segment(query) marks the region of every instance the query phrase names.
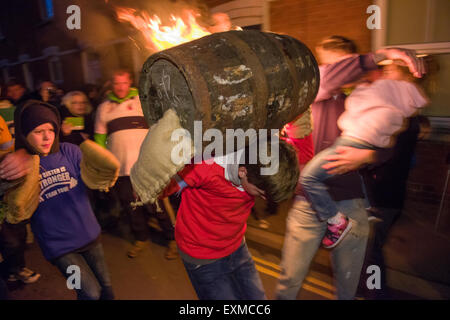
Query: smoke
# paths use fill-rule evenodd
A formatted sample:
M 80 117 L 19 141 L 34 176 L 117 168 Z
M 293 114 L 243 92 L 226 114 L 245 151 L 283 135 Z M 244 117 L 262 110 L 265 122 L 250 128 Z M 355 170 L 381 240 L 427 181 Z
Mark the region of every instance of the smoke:
M 110 0 L 110 4 L 115 7 L 130 7 L 136 9 L 136 14 L 139 14 L 140 10 L 147 12 L 150 16 L 157 15 L 161 20 L 163 25 L 172 23 L 170 19 L 172 15 L 186 18 L 186 10 L 192 10 L 200 14 L 200 16 L 196 18 L 197 23 L 204 28 L 211 29 L 211 32 L 225 31 L 223 27 L 228 22 L 228 30 L 232 27 L 227 14 L 217 14 L 211 15 L 209 7 L 202 1 L 194 0 L 182 0 L 176 1 L 172 0 L 150 1 L 115 0 L 114 3 Z
M 79 0 L 74 2 L 81 8 L 81 30 L 71 30 L 64 28 L 66 36 L 75 40 L 82 49 L 89 53 L 90 65 L 98 69 L 98 80 L 93 79 L 91 82 L 105 81 L 114 69 L 124 68 L 138 72 L 138 64 L 145 61 L 153 52 L 148 51 L 145 41 L 139 31 L 132 27 L 128 22 L 118 22 L 116 11 L 117 7 L 134 8 L 138 12 L 144 9 L 150 16 L 158 15 L 163 24 L 170 24 L 171 15 L 183 16 L 187 9 L 193 9 L 201 14 L 196 21 L 206 28 L 211 28 L 212 32 L 222 31 L 224 30 L 213 30 L 218 20 L 225 17 L 212 16 L 207 5 L 203 1 L 195 0 L 186 0 L 180 1 L 172 0 Z
M 179 16 L 185 19 L 186 9 L 192 9 L 201 14 L 195 19 L 199 25 L 213 32 L 225 31 L 231 29 L 231 24 L 227 15 L 219 13 L 211 14 L 210 9 L 204 1 L 200 0 L 93 0 L 82 0 L 78 2 L 81 8 L 82 14 L 82 28 L 78 34 L 77 37 L 82 46 L 95 46 L 116 39 L 131 37 L 137 47 L 141 48 L 145 48 L 145 43 L 136 30 L 129 23 L 123 22 L 118 23 L 116 12 L 117 8 L 131 8 L 135 9 L 137 15 L 141 11 L 147 12 L 150 16 L 157 15 L 161 20 L 163 25 L 171 24 L 171 15 Z
M 194 9 L 199 12 L 201 16 L 198 21 L 206 26 L 213 25 L 214 23 L 208 7 L 204 2 L 197 0 L 160 0 L 156 1 L 142 0 L 109 0 L 108 4 L 113 7 L 127 7 L 147 11 L 151 15 L 158 15 L 161 19 L 163 23 L 169 21 L 171 15 L 175 15 L 182 16 L 185 9 Z

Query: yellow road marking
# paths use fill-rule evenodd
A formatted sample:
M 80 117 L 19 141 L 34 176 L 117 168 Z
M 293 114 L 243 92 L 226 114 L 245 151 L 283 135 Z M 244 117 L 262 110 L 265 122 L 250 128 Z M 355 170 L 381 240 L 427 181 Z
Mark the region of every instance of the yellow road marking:
M 331 300 L 332 300 L 336 299 L 334 295 L 326 291 L 317 288 L 307 284 L 303 283 L 302 288 L 306 290 Z M 278 273 L 256 264 L 255 266 L 257 270 L 258 271 L 271 276 L 275 278 L 279 278 L 279 273 Z
M 314 287 L 307 284 L 303 284 L 302 287 L 302 288 L 306 290 L 317 294 L 331 300 L 335 300 L 335 296 L 332 294 L 328 292 Z
M 335 287 L 325 282 L 315 278 L 311 277 L 306 277 L 306 279 L 305 280 L 309 282 L 317 285 L 327 289 L 333 292 L 335 292 Z
M 270 262 L 254 256 L 253 255 L 253 259 L 257 262 L 263 264 L 267 266 L 269 266 L 279 271 L 281 271 L 281 267 L 278 265 L 274 263 L 272 263 Z
M 275 271 L 270 270 L 258 265 L 255 265 L 256 269 L 261 272 L 271 276 L 278 279 L 279 277 L 279 273 L 273 272 Z
M 325 282 L 315 278 L 308 276 L 305 280 L 309 282 L 317 285 L 327 289 L 333 292 L 335 292 L 335 287 Z M 276 270 L 281 271 L 281 267 L 280 266 L 276 264 L 257 257 L 253 256 L 253 258 L 256 262 L 273 268 Z

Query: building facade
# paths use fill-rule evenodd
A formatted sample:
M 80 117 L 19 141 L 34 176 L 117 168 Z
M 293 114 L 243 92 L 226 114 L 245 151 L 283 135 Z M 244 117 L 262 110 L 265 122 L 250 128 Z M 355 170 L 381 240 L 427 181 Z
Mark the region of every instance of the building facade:
M 407 206 L 416 211 L 418 218 L 436 225 L 436 230 L 450 228 L 450 190 L 448 186 L 449 168 L 447 161 L 450 150 L 450 33 L 450 1 L 445 0 L 204 0 L 202 4 L 212 13 L 223 12 L 229 14 L 232 24 L 290 35 L 302 41 L 314 52 L 314 47 L 323 37 L 335 34 L 342 35 L 354 40 L 362 53 L 388 46 L 412 48 L 425 55 L 432 55 L 439 63 L 439 72 L 432 76 L 427 88 L 433 103 L 425 112 L 431 121 L 433 129 L 431 138 L 418 144 L 417 164 L 410 175 Z M 136 83 L 142 64 L 151 53 L 139 43 L 137 31 L 116 19 L 113 5 L 140 6 L 147 1 L 117 0 L 102 1 L 82 0 L 0 0 L 0 83 L 6 84 L 12 78 L 22 80 L 30 90 L 36 89 L 40 81 L 51 80 L 63 89 L 73 90 L 87 83 L 103 85 L 115 68 L 127 68 L 134 71 Z M 70 30 L 66 23 L 71 15 L 67 9 L 74 4 L 80 8 L 81 20 L 80 29 Z M 367 20 L 372 16 L 380 20 L 379 28 L 370 29 Z M 152 1 L 152 4 L 166 7 L 178 1 Z

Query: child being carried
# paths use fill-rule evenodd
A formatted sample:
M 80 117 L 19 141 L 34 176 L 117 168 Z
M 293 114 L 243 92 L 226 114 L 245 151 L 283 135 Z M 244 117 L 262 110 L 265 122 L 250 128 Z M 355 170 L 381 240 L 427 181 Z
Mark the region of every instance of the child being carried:
M 352 223 L 346 215 L 339 211 L 337 206 L 328 192 L 324 181 L 334 176 L 321 167 L 330 161 L 325 158 L 336 153 L 336 148 L 343 146 L 373 150 L 392 147 L 395 140 L 395 136 L 405 128 L 404 122 L 429 102 L 418 87 L 413 83 L 414 79 L 408 68 L 401 65 L 401 61 L 395 60 L 393 63 L 384 67 L 382 78 L 369 85 L 362 85 L 356 88 L 346 100 L 345 111 L 338 120 L 338 125 L 342 132 L 340 137 L 335 141 L 334 145 L 317 154 L 306 166 L 301 174 L 300 182 L 307 198 L 318 216 L 319 220 L 328 222 L 328 228 L 322 243 L 325 248 L 333 248 L 340 242 L 352 227 Z

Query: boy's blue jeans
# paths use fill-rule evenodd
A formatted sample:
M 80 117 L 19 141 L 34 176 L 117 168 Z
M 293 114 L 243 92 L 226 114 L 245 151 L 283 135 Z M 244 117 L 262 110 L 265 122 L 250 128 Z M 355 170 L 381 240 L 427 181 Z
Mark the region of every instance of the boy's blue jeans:
M 246 244 L 244 243 L 233 253 L 212 263 L 201 265 L 196 265 L 183 260 L 184 265 L 193 286 L 200 300 L 264 300 L 266 297 L 262 283 Z
M 339 137 L 332 146 L 320 152 L 311 160 L 310 160 L 301 172 L 300 182 L 306 197 L 311 204 L 312 208 L 317 214 L 320 221 L 325 221 L 337 214 L 339 210 L 334 200 L 332 199 L 324 182 L 335 175 L 329 173 L 321 167 L 331 161 L 325 160 L 325 157 L 336 154 L 336 148 L 340 146 L 346 146 L 361 149 L 374 149 L 374 147 L 368 144 L 359 143 L 355 141 Z M 364 185 L 362 182 L 363 189 L 365 194 Z
M 114 295 L 108 269 L 106 264 L 102 245 L 99 243 L 93 247 L 80 253 L 76 253 L 74 252 L 66 254 L 53 261 L 63 275 L 63 276 L 67 278 L 73 274 L 67 272 L 67 268 L 72 265 L 77 265 L 80 269 L 81 289 L 76 289 L 78 300 L 110 300 L 114 299 Z

